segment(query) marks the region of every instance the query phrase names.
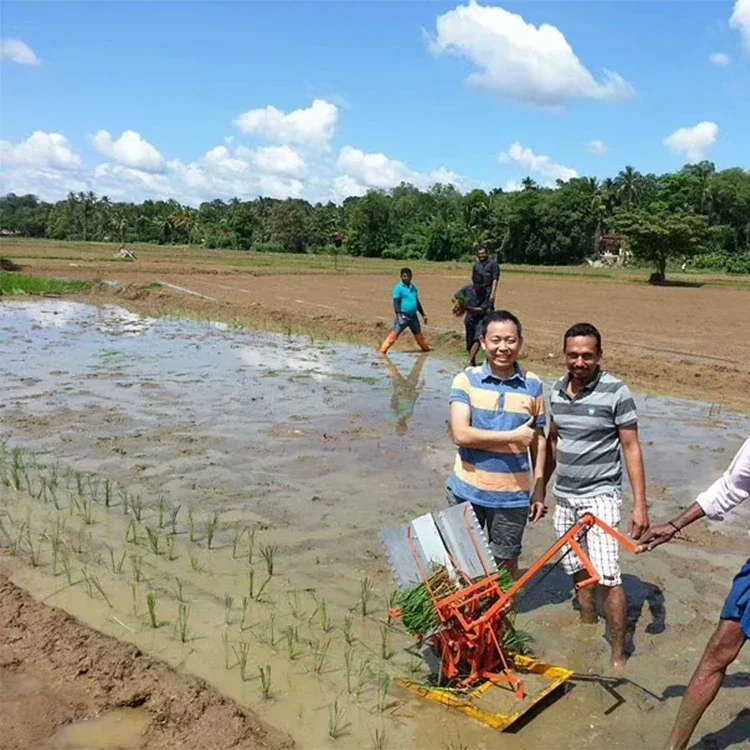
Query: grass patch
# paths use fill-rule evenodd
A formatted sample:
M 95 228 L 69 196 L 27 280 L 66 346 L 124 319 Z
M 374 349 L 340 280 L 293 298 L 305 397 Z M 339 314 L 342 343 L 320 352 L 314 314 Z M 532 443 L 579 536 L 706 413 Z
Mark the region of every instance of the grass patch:
M 82 280 L 47 279 L 12 272 L 0 271 L 0 293 L 7 295 L 22 295 L 26 294 L 35 295 L 74 293 L 87 290 L 91 286 L 91 282 Z

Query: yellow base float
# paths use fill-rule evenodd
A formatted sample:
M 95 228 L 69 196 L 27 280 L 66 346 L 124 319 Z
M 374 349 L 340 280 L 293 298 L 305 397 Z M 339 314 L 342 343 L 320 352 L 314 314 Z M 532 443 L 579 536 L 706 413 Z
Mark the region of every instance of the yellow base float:
M 515 667 L 519 674 L 533 675 L 544 680 L 547 684 L 521 701 L 517 701 L 514 692 L 506 685 L 497 685 L 489 680 L 471 691 L 463 693 L 436 687 L 428 687 L 423 684 L 405 680 L 398 680 L 398 684 L 426 698 L 454 709 L 495 729 L 505 730 L 518 720 L 534 706 L 561 686 L 575 673 L 571 670 L 548 664 L 532 658 L 521 656 L 514 656 Z M 509 700 L 516 701 L 520 704 L 518 710 L 512 713 L 499 713 L 492 710 L 493 696 L 498 691 Z

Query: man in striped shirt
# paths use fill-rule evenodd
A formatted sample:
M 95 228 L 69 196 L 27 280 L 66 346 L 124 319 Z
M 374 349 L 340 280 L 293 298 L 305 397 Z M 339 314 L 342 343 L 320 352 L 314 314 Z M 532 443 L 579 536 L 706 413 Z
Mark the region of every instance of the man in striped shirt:
M 550 394 L 551 422 L 545 479 L 545 485 L 556 468 L 554 527 L 559 538 L 588 512 L 614 527 L 619 525 L 622 491 L 622 455 L 625 461 L 633 493 L 633 509 L 629 532 L 634 539 L 639 539 L 649 526 L 645 489 L 645 474 L 638 434 L 638 420 L 632 395 L 626 384 L 599 368 L 602 353 L 600 332 L 592 324 L 580 323 L 571 327 L 564 335 L 564 351 L 568 374 L 555 383 Z M 592 527 L 583 539 L 582 544 L 601 578 L 598 588 L 601 592 L 611 640 L 611 666 L 616 673 L 621 673 L 625 666 L 626 604 L 619 565 L 619 544 L 598 527 Z M 596 589 L 587 587 L 577 592 L 582 623 L 597 623 Z M 577 556 L 568 548 L 561 564 L 577 583 L 589 577 Z
M 523 344 L 521 323 L 515 315 L 505 310 L 489 313 L 481 325 L 480 342 L 486 354 L 485 365 L 467 368 L 453 379 L 450 397 L 450 423 L 453 439 L 458 448 L 453 472 L 447 484 L 448 504 L 470 502 L 481 525 L 486 527 L 491 551 L 499 564 L 503 565 L 516 578 L 523 533 L 527 520 L 538 521 L 545 515 L 544 493 L 545 435 L 546 418 L 541 378 L 519 367 L 516 361 Z

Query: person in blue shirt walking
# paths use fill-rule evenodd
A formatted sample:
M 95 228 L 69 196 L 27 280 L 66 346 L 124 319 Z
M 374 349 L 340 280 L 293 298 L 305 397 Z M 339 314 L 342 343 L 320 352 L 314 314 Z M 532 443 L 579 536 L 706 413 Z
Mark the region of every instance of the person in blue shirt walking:
M 383 343 L 380 349 L 380 354 L 386 354 L 405 329 L 410 329 L 422 351 L 428 352 L 430 349 L 421 330 L 418 313 L 422 315 L 424 323 L 429 322 L 419 299 L 417 286 L 412 283 L 412 272 L 410 268 L 402 268 L 400 272 L 401 281 L 393 288 L 393 304 L 395 315 L 394 325 L 393 329 Z

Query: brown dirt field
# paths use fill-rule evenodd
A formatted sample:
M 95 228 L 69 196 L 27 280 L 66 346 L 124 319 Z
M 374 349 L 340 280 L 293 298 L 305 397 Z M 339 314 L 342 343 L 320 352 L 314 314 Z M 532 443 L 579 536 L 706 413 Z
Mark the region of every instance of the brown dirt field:
M 137 747 L 146 750 L 186 748 L 268 750 L 293 747 L 293 743 L 278 732 L 263 725 L 253 714 L 222 695 L 199 678 L 177 672 L 131 645 L 94 631 L 62 611 L 37 602 L 0 572 L 0 671 L 3 687 L 0 697 L 1 728 L 0 749 L 11 750 L 59 748 L 53 737 L 61 726 L 121 709 L 138 707 L 147 713 L 147 729 Z M 114 738 L 110 736 L 105 747 L 115 747 Z
M 604 335 L 605 367 L 641 391 L 686 397 L 750 411 L 750 288 L 737 281 L 735 287 L 705 286 L 650 287 L 628 270 L 612 279 L 583 270 L 576 277 L 561 269 L 560 275 L 509 272 L 501 278 L 497 304 L 517 313 L 525 326 L 526 365 L 550 377 L 562 373 L 560 351 L 562 334 L 570 324 L 585 319 L 597 325 Z M 173 248 L 150 248 L 134 263 L 111 262 L 111 246 L 84 246 L 66 258 L 51 257 L 50 242 L 33 257 L 22 255 L 25 272 L 48 276 L 118 281 L 125 286 L 115 289 L 98 287 L 89 294 L 91 301 L 113 301 L 147 315 L 183 313 L 246 325 L 378 346 L 392 322 L 390 293 L 398 264 L 342 258 L 344 272 L 329 273 L 320 265 L 331 261 L 316 256 L 278 257 L 278 269 L 268 265 L 274 259 L 245 253 L 212 253 L 198 249 L 180 256 Z M 430 322 L 425 330 L 436 351 L 461 357 L 463 350 L 463 323 L 451 314 L 450 297 L 465 281 L 470 270 L 458 264 L 415 264 L 415 279 Z M 202 297 L 166 288 L 144 289 L 154 282 L 163 282 L 199 293 Z M 396 348 L 414 348 L 411 335 L 406 333 Z M 359 262 L 364 272 L 355 273 Z

